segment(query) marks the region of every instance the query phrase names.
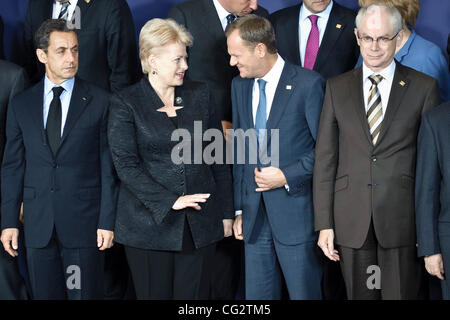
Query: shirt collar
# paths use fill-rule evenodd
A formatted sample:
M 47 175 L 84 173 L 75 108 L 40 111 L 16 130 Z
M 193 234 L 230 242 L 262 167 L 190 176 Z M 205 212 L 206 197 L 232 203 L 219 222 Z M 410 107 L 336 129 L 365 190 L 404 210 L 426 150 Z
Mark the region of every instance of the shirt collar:
M 413 30 L 411 30 L 411 34 L 409 38 L 405 44 L 403 46 L 397 53 L 395 57 L 400 63 L 402 59 L 402 58 L 409 53 L 409 50 L 416 36 L 416 32 Z
M 54 84 L 47 76 L 48 75 L 45 75 L 44 82 L 44 93 L 46 96 L 52 91 L 53 87 L 59 86 L 63 87 L 65 91 L 70 92 L 72 92 L 74 86 L 75 78 L 73 77 L 69 79 L 68 79 L 59 85 Z
M 259 80 L 257 79 L 262 79 L 268 83 L 270 82 L 274 82 L 274 81 L 278 82 L 281 76 L 285 63 L 285 62 L 282 57 L 278 54 L 277 55 L 277 59 L 274 65 L 268 73 L 261 78 L 255 78 L 255 81 Z
M 219 0 L 213 0 L 213 2 L 220 20 L 221 21 L 222 21 L 231 13 L 224 9 L 223 6 L 217 1 Z
M 311 15 L 316 15 L 320 17 L 321 18 L 326 18 L 329 16 L 333 6 L 333 1 L 330 1 L 330 3 L 325 10 L 319 13 L 312 13 L 304 4 L 304 2 L 301 6 L 300 13 L 300 22 L 302 22 L 307 19 Z
M 364 81 L 368 80 L 368 77 L 375 74 L 380 74 L 384 79 L 389 80 L 393 79 L 393 77 L 395 72 L 396 64 L 394 59 L 389 66 L 379 72 L 374 72 L 366 66 L 364 62 L 363 63 L 363 79 Z

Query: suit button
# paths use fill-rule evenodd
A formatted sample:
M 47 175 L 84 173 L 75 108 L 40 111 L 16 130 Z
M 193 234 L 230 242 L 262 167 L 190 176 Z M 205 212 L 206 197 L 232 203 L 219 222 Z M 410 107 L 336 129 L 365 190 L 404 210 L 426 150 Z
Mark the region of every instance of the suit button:
M 58 166 L 55 162 L 53 165 L 53 168 L 58 168 Z
M 53 193 L 55 191 L 54 188 L 52 188 L 49 190 Z
M 376 157 L 372 157 L 372 162 L 376 162 L 377 160 L 377 158 Z

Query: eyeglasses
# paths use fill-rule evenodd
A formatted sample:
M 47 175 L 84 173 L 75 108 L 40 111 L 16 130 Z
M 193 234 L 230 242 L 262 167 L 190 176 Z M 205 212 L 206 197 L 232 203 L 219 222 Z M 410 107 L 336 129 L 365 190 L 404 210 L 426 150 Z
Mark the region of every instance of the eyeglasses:
M 362 42 L 365 45 L 373 45 L 371 44 L 375 41 L 378 45 L 383 46 L 389 45 L 388 44 L 389 42 L 396 38 L 400 31 L 398 31 L 392 38 L 384 37 L 379 37 L 375 39 L 369 36 L 367 36 L 361 37 L 358 32 L 358 37 Z

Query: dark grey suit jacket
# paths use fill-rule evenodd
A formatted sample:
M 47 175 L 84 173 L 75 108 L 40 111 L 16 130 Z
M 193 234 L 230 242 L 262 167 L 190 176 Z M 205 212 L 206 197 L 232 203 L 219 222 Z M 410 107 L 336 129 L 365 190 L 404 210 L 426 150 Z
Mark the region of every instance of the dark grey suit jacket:
M 424 115 L 419 133 L 418 142 L 418 151 L 416 177 L 416 214 L 418 245 L 418 256 L 424 256 L 440 253 L 444 254 L 444 262 L 449 263 L 450 256 L 448 255 L 450 244 L 448 240 L 450 236 L 450 101 L 431 110 Z
M 0 61 L 0 145 L 0 164 L 3 158 L 3 154 L 5 143 L 5 128 L 7 107 L 14 96 L 24 90 L 28 84 L 28 80 L 26 76 L 25 70 L 11 63 L 1 60 Z M 11 300 L 26 299 L 27 295 L 24 283 L 19 273 L 17 261 L 4 251 L 2 246 L 0 246 L 0 300 L 11 299 Z M 0 219 L 1 217 L 1 209 L 0 211 Z
M 209 165 L 202 160 L 200 164 L 195 163 L 195 148 L 191 149 L 189 159 L 191 163 L 175 163 L 172 158 L 172 153 L 179 154 L 181 140 L 171 138 L 174 130 L 178 128 L 189 134 L 192 140 L 188 147 L 195 145 L 202 146 L 201 140 L 194 140 L 202 137 L 194 135 L 194 122 L 201 123 L 202 129 L 195 129 L 202 134 L 209 128 L 214 128 L 221 133 L 220 121 L 215 114 L 209 91 L 203 83 L 185 81 L 184 85 L 176 88 L 176 97 L 181 97 L 184 108 L 177 110 L 177 127 L 171 121 L 166 114 L 157 111 L 163 104 L 147 79 L 143 78 L 140 82 L 127 88 L 113 96 L 109 120 L 108 136 L 113 159 L 121 183 L 118 203 L 115 233 L 115 241 L 129 246 L 144 249 L 181 251 L 185 219 L 189 225 L 196 248 L 207 246 L 223 238 L 224 232 L 222 220 L 226 218 L 230 219 L 234 217 L 232 190 L 231 171 L 228 165 L 215 164 Z M 197 193 L 210 193 L 211 195 L 200 211 L 189 208 L 177 211 L 171 209 L 176 200 L 181 196 Z
M 79 0 L 76 5 L 80 7 L 81 23 L 81 29 L 77 31 L 79 46 L 79 62 L 78 77 L 106 90 L 115 92 L 137 81 L 139 75 L 135 34 L 135 30 L 131 12 L 125 0 L 92 0 L 88 3 L 83 0 Z M 36 58 L 34 38 L 36 31 L 44 21 L 52 17 L 53 6 L 54 0 L 29 0 L 24 27 L 24 37 L 27 62 L 25 67 L 34 84 L 43 78 L 45 71 L 44 67 Z
M 439 104 L 439 87 L 435 79 L 397 63 L 386 112 L 377 143 L 373 146 L 370 134 L 363 101 L 362 74 L 362 67 L 328 80 L 317 140 L 313 183 L 315 218 L 315 229 L 319 230 L 332 228 L 335 232 L 335 240 L 338 245 L 353 248 L 360 248 L 364 243 L 372 216 L 375 231 L 378 241 L 383 248 L 394 248 L 404 246 L 415 246 L 416 240 L 414 209 L 414 189 L 417 136 L 422 114 L 427 110 Z
M 174 6 L 169 12 L 168 17 L 173 19 L 187 28 L 194 38 L 194 45 L 188 51 L 189 56 L 188 63 L 189 68 L 186 74 L 188 79 L 207 83 L 212 92 L 220 112 L 219 115 L 222 120 L 232 121 L 231 108 L 231 82 L 234 77 L 238 75 L 238 69 L 229 65 L 230 59 L 227 50 L 226 38 L 216 10 L 212 0 L 190 0 Z M 263 17 L 268 18 L 268 11 L 261 7 L 258 8 L 254 13 Z
M 336 2 L 334 2 L 316 60 L 313 70 L 318 72 L 326 79 L 336 76 L 353 69 L 358 59 L 360 52 L 354 34 L 355 18 L 356 14 L 351 10 L 340 5 Z M 270 19 L 275 29 L 278 49 L 281 56 L 296 65 L 301 66 L 301 62 L 299 48 L 299 16 L 302 3 L 294 6 L 282 9 L 276 12 L 271 14 Z

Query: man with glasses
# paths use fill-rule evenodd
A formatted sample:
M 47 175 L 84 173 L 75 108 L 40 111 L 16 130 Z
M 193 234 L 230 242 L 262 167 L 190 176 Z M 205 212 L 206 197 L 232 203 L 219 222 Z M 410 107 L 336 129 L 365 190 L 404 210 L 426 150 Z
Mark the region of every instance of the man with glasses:
M 427 110 L 439 104 L 439 87 L 435 79 L 397 63 L 394 59 L 396 49 L 402 42 L 402 17 L 395 7 L 382 4 L 374 4 L 360 10 L 356 19 L 355 33 L 363 60 L 363 66 L 328 81 L 317 141 L 313 184 L 314 189 L 315 228 L 320 231 L 318 244 L 329 260 L 340 261 L 349 299 L 417 299 L 420 276 L 419 261 L 417 257 L 414 209 L 414 189 L 417 136 L 422 114 Z

